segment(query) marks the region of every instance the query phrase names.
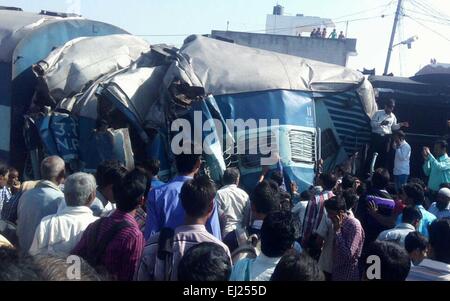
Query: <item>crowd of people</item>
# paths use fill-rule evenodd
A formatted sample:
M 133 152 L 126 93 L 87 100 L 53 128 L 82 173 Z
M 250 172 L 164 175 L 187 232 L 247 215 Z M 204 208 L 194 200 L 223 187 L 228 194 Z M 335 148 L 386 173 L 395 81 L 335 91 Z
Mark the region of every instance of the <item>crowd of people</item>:
M 201 155 L 185 154 L 175 156 L 175 164 L 178 175 L 166 184 L 158 178 L 159 160 L 150 160 L 129 171 L 119 161 L 107 161 L 99 164 L 95 175 L 80 172 L 67 175 L 64 160 L 56 156 L 45 158 L 41 165 L 41 180 L 21 183 L 18 171 L 0 163 L 0 210 L 1 214 L 0 237 L 0 280 L 69 280 L 166 281 L 275 281 L 450 280 L 450 159 L 447 154 L 448 146 L 444 140 L 436 142 L 433 153 L 427 148 L 423 149 L 424 172 L 429 178 L 428 184 L 417 178 L 410 178 L 409 165 L 411 149 L 401 129 L 409 127 L 408 123 L 397 123 L 394 113 L 395 101 L 389 101 L 384 110 L 376 113 L 372 120 L 373 139 L 371 153 L 380 156 L 383 165 L 386 146 L 395 148 L 395 162 L 393 170 L 372 166 L 367 178 L 359 179 L 340 165 L 332 172 L 316 174 L 313 186 L 304 191 L 298 191 L 297 185 L 286 180 L 281 163 L 276 168 L 264 167 L 259 180 L 249 194 L 240 187 L 240 171 L 229 167 L 224 173 L 220 187 L 201 171 Z M 70 279 L 67 271 L 75 257 L 80 261 L 79 274 Z
M 333 39 L 337 39 L 342 40 L 346 38 L 346 37 L 343 31 L 340 31 L 339 36 L 336 29 L 333 29 L 333 30 L 329 35 L 326 27 L 322 29 L 319 27 L 318 29 L 314 28 L 310 35 L 311 38 Z

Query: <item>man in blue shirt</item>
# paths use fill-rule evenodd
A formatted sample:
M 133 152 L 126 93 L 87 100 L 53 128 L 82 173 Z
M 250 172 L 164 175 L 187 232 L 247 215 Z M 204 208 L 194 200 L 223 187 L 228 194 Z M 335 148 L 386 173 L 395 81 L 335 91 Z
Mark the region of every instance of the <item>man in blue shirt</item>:
M 150 159 L 152 160 L 148 160 L 143 163 L 143 166 L 147 174 L 147 175 L 151 189 L 154 189 L 162 186 L 166 184 L 165 183 L 159 180 L 158 175 L 160 171 L 160 165 L 161 165 L 160 161 L 155 159 Z
M 429 234 L 428 229 L 431 224 L 437 219 L 436 216 L 427 211 L 423 206 L 424 200 L 425 200 L 423 188 L 419 185 L 410 183 L 411 184 L 404 185 L 400 195 L 404 203 L 408 206 L 413 206 L 420 210 L 422 216 L 422 220 L 421 220 L 417 230 L 419 232 L 423 235 L 428 238 Z M 402 224 L 403 214 L 400 214 L 397 221 L 397 225 Z
M 147 217 L 145 233 L 145 239 L 147 240 L 153 235 L 159 232 L 162 228 L 166 227 L 174 229 L 184 224 L 185 213 L 180 201 L 179 196 L 181 189 L 186 181 L 191 180 L 198 172 L 201 166 L 200 155 L 190 154 L 183 154 L 176 156 L 176 167 L 179 175 L 173 179 L 170 183 L 154 189 L 150 191 L 147 203 Z M 221 231 L 218 214 L 217 204 L 215 204 L 213 212 L 206 225 L 207 230 L 221 241 Z
M 440 185 L 443 184 L 450 183 L 450 159 L 448 155 L 447 156 L 448 145 L 445 140 L 441 140 L 436 142 L 434 146 L 434 151 L 435 157 L 431 153 L 430 149 L 426 147 L 424 149 L 423 154 L 425 161 L 423 168 L 425 175 L 429 177 L 429 181 L 428 186 L 430 190 L 436 193 L 440 190 Z

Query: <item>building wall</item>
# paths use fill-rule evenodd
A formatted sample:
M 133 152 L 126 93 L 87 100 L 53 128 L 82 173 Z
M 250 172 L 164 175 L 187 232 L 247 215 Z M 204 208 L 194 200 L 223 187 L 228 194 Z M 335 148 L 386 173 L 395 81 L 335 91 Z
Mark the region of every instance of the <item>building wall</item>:
M 212 31 L 212 37 L 219 38 L 233 42 L 239 45 L 247 46 L 305 58 L 319 61 L 343 66 L 347 65 L 349 55 L 356 55 L 356 39 L 337 40 L 302 37 L 279 35 L 240 32 L 224 31 Z

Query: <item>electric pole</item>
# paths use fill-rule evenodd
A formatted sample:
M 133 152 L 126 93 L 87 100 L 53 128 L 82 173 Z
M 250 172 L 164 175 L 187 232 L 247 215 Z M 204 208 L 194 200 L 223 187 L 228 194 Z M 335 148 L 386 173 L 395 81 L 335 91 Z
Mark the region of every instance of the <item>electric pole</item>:
M 393 48 L 394 38 L 395 40 L 397 26 L 402 8 L 402 4 L 403 0 L 398 0 L 398 4 L 395 17 L 389 46 L 386 63 L 384 72 L 384 76 L 388 74 L 389 66 Z

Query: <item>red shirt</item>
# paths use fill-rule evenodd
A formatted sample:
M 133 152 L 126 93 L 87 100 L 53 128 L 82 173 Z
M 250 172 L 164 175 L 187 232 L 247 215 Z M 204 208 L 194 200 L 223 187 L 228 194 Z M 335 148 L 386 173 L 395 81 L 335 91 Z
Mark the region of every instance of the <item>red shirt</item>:
M 101 241 L 103 236 L 110 231 L 114 224 L 126 221 L 130 226 L 119 231 L 107 246 L 104 254 L 101 258 L 101 263 L 107 270 L 110 275 L 115 279 L 119 281 L 132 281 L 143 251 L 145 241 L 142 233 L 134 217 L 130 214 L 117 210 L 103 221 L 98 233 L 97 242 Z M 83 258 L 88 258 L 89 248 L 88 243 L 91 232 L 95 230 L 96 226 L 100 221 L 97 221 L 89 226 L 84 233 L 79 243 L 71 253 L 77 255 Z

